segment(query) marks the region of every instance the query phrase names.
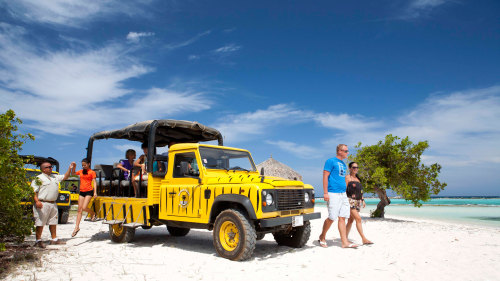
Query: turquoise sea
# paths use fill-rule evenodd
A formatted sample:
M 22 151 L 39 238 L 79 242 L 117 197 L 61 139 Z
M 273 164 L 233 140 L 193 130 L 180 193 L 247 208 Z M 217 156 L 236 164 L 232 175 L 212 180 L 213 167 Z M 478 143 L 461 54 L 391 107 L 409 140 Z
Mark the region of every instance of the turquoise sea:
M 493 227 L 500 228 L 500 197 L 493 198 L 477 197 L 460 197 L 458 198 L 433 198 L 427 202 L 421 202 L 424 204 L 419 208 L 415 207 L 409 202 L 403 199 L 391 199 L 391 204 L 385 208 L 386 215 L 391 216 L 391 215 L 421 219 L 451 222 L 472 225 Z M 378 198 L 366 198 L 366 208 L 362 209 L 361 213 L 368 215 L 371 210 L 375 210 L 379 200 Z M 316 205 L 324 205 L 325 203 L 322 198 L 317 198 Z

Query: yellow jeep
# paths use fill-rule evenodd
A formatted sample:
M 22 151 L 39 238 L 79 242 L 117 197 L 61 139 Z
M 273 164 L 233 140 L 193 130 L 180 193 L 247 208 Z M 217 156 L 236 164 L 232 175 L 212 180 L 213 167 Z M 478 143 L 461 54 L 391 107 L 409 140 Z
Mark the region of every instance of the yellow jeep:
M 87 151 L 87 159 L 92 159 L 94 141 L 106 139 L 123 139 L 148 143 L 147 166 L 147 177 L 137 176 L 138 194 L 134 197 L 132 177 L 125 179 L 119 170 L 108 164 L 100 164 L 93 166 L 97 174 L 97 189 L 98 197 L 89 205 L 108 226 L 111 240 L 117 242 L 129 242 L 134 238 L 135 228 L 140 226 L 145 229 L 164 224 L 172 236 L 186 236 L 191 228 L 212 230 L 215 249 L 220 256 L 233 260 L 244 260 L 251 257 L 257 240 L 262 239 L 266 233 L 272 233 L 277 244 L 300 248 L 305 245 L 310 235 L 310 220 L 320 218 L 320 213 L 314 213 L 314 188 L 302 182 L 275 177 L 265 176 L 263 171 L 257 172 L 252 157 L 247 150 L 223 146 L 223 138 L 219 131 L 194 122 L 173 120 L 152 120 L 134 124 L 118 130 L 95 133 L 89 140 Z M 177 143 L 169 147 L 168 155 L 156 155 L 156 149 L 173 143 Z M 218 140 L 218 145 L 202 144 L 198 142 Z
M 26 175 L 29 181 L 33 180 L 37 176 L 42 173 L 38 167 L 44 162 L 49 162 L 54 168 L 52 174 L 59 174 L 59 163 L 56 159 L 49 157 L 47 158 L 38 156 L 26 155 L 19 155 L 24 159 L 26 164 L 25 167 Z M 66 224 L 68 221 L 71 202 L 70 192 L 61 189 L 61 185 L 59 185 L 59 193 L 58 197 L 56 201 L 58 208 L 58 224 Z M 24 202 L 28 209 L 31 210 L 33 198 L 30 198 Z
M 79 196 L 79 192 L 80 180 L 78 176 L 71 176 L 66 180 L 62 182 L 61 183 L 61 190 L 65 191 L 70 192 L 71 199 L 71 203 L 72 205 L 76 205 L 78 204 Z

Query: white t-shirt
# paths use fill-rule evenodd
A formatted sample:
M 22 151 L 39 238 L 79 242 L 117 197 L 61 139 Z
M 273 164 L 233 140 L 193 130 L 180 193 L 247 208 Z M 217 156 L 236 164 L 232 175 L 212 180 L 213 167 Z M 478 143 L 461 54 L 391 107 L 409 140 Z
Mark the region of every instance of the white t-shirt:
M 42 173 L 32 181 L 31 185 L 33 188 L 35 193 L 38 193 L 38 199 L 46 201 L 56 201 L 59 193 L 59 183 L 64 179 L 64 175 L 60 175 L 52 174 L 50 176 Z M 41 185 L 36 184 L 37 178 L 41 183 Z

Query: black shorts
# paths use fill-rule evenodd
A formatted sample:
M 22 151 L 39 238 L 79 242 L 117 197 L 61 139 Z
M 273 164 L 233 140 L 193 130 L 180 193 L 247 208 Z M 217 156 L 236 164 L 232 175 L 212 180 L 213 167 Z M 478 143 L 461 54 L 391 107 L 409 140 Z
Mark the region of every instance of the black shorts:
M 79 195 L 84 197 L 89 196 L 93 196 L 94 192 L 94 190 L 89 190 L 91 191 L 86 191 L 84 192 L 80 191 Z

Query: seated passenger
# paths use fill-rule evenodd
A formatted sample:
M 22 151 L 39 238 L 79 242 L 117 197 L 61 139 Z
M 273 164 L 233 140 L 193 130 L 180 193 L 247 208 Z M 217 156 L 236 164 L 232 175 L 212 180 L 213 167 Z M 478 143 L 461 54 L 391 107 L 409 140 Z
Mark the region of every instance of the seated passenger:
M 125 179 L 129 179 L 132 170 L 134 165 L 134 161 L 136 157 L 136 153 L 135 150 L 131 149 L 128 149 L 126 152 L 125 156 L 126 160 L 122 160 L 117 166 L 117 168 L 121 169 L 123 171 L 124 177 Z
M 125 156 L 126 160 L 122 160 L 116 167 L 122 170 L 124 175 L 124 179 L 127 180 L 132 176 L 132 172 L 134 164 L 134 160 L 136 157 L 136 151 L 132 149 L 128 149 L 126 152 Z M 138 191 L 138 187 L 136 182 L 132 180 L 132 184 L 134 189 L 134 196 L 137 196 Z
M 147 180 L 147 160 L 148 148 L 148 144 L 146 143 L 142 143 L 141 147 L 143 150 L 144 154 L 143 154 L 136 160 L 135 161 L 133 166 L 135 167 L 139 167 L 141 170 L 133 176 L 136 181 L 140 180 L 140 176 L 142 175 L 142 180 Z

